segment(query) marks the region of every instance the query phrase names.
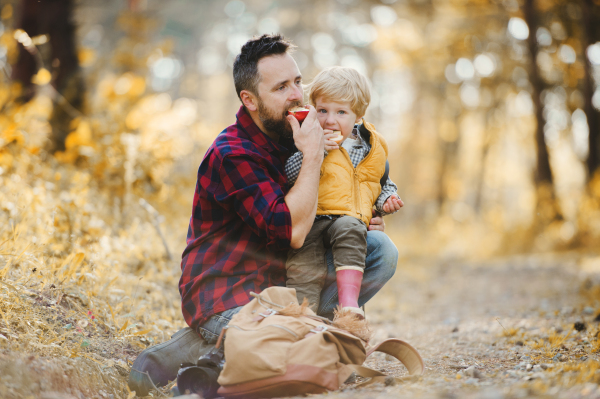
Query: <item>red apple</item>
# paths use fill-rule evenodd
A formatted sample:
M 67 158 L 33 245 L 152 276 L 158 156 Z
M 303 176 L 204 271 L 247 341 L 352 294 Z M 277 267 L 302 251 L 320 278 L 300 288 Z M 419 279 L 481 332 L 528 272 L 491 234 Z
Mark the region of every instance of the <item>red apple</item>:
M 288 109 L 288 114 L 293 116 L 300 122 L 301 122 L 305 119 L 309 112 L 308 108 L 302 107 L 295 107 L 289 110 Z

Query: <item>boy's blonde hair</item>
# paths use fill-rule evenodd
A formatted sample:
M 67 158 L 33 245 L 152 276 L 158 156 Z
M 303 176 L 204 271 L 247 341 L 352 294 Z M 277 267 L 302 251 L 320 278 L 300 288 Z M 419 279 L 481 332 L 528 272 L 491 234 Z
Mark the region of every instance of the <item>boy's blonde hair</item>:
M 309 101 L 311 105 L 315 106 L 316 99 L 321 97 L 326 100 L 337 102 L 350 102 L 351 110 L 359 117 L 363 117 L 370 102 L 371 98 L 369 84 L 366 78 L 353 68 L 334 66 L 325 69 L 320 72 L 309 85 Z

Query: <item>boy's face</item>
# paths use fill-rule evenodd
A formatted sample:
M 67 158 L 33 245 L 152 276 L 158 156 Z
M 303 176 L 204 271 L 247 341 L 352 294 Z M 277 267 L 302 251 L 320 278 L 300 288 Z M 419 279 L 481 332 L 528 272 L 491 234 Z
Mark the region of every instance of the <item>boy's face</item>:
M 317 117 L 323 129 L 336 130 L 340 130 L 344 140 L 351 134 L 355 123 L 359 122 L 362 117 L 359 117 L 352 111 L 350 102 L 337 102 L 320 97 L 315 100 L 315 106 L 317 113 Z

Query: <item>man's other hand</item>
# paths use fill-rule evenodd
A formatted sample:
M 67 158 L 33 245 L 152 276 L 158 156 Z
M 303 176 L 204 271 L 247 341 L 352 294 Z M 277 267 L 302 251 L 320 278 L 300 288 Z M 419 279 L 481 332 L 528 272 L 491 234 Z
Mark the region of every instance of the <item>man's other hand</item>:
M 377 230 L 383 232 L 385 228 L 385 223 L 382 216 L 380 215 L 373 209 L 372 212 L 372 218 L 368 227 L 369 232 L 370 231 Z
M 323 130 L 318 122 L 316 110 L 313 106 L 309 105 L 308 107 L 309 111 L 301 126 L 294 116 L 288 114 L 287 118 L 293 130 L 293 138 L 297 149 L 303 153 L 303 158 L 305 159 L 315 157 L 322 157 L 324 152 L 324 137 Z

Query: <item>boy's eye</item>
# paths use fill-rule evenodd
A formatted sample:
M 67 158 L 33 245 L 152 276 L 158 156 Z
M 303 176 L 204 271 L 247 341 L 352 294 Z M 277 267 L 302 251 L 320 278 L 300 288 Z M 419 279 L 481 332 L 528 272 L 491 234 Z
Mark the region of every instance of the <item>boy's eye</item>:
M 337 112 L 340 114 L 344 114 L 347 112 L 345 111 L 341 110 Z
M 320 109 L 316 112 L 322 113 L 326 113 L 327 111 L 324 109 Z

